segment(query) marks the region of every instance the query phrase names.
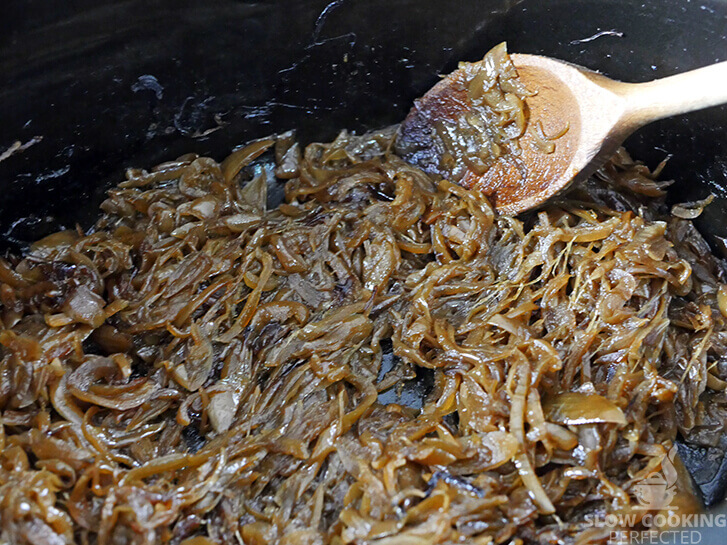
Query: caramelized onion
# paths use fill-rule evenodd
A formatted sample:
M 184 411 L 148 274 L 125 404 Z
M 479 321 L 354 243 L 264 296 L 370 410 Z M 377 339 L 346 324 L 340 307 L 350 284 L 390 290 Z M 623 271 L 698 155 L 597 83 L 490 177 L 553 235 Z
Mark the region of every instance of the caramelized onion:
M 292 133 L 253 142 L 221 162 L 192 154 L 148 171 L 132 170 L 102 205 L 103 215 L 89 233 L 62 233 L 40 241 L 28 255 L 0 259 L 0 541 L 51 543 L 289 543 L 344 543 L 585 542 L 594 537 L 585 514 L 634 512 L 639 486 L 658 473 L 678 482 L 680 510 L 690 492 L 672 445 L 677 433 L 694 444 L 715 444 L 727 421 L 723 400 L 727 382 L 727 291 L 724 269 L 689 220 L 662 213 L 665 183 L 621 150 L 592 178 L 537 212 L 521 218 L 498 216 L 480 195 L 407 164 L 392 152 L 395 127 L 361 136 L 343 132 L 331 143 L 311 143 L 301 155 Z M 487 56 L 487 70 L 469 77 L 466 92 L 499 126 L 446 127 L 440 136 L 458 158 L 485 169 L 503 153 L 515 153 L 525 120 L 522 89 L 502 47 Z M 285 183 L 286 203 L 268 210 L 268 186 Z M 486 136 L 487 148 L 457 148 Z M 274 144 L 276 165 L 259 163 Z

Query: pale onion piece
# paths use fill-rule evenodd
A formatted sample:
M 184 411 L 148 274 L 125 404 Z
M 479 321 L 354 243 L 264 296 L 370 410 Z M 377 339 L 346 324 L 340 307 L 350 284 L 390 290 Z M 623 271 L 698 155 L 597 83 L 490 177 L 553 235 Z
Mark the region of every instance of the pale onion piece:
M 49 363 L 47 368 L 52 371 L 55 376 L 61 377 L 65 374 L 65 370 L 59 358 L 56 357 Z
M 190 330 L 194 343 L 191 347 L 185 359 L 184 365 L 186 381 L 181 384 L 190 391 L 198 390 L 208 378 L 213 362 L 213 351 L 212 344 L 203 330 L 193 322 Z
M 555 508 L 544 489 L 525 452 L 521 452 L 516 457 L 514 461 L 523 483 L 527 487 L 531 497 L 543 514 L 550 514 L 555 512 Z
M 246 184 L 240 191 L 240 202 L 248 208 L 252 208 L 253 211 L 265 212 L 267 199 L 267 172 L 263 170 L 260 174 Z
M 671 213 L 674 216 L 682 219 L 693 220 L 699 217 L 707 206 L 712 203 L 715 197 L 712 193 L 704 199 L 696 201 L 676 204 L 677 205 L 672 206 Z
M 180 205 L 177 210 L 180 215 L 193 216 L 200 220 L 206 220 L 214 217 L 218 212 L 220 203 L 213 195 L 205 195 L 194 200 Z
M 65 314 L 71 317 L 74 321 L 92 326 L 94 328 L 99 327 L 106 319 L 104 312 L 105 300 L 101 297 L 83 285 L 78 287 L 65 303 L 63 307 Z
M 487 470 L 496 468 L 512 460 L 517 454 L 519 444 L 516 438 L 510 433 L 502 431 L 493 431 L 490 432 L 478 434 L 483 446 L 489 450 L 491 458 Z
M 234 419 L 237 407 L 232 392 L 227 390 L 223 390 L 211 396 L 207 410 L 207 414 L 214 429 L 219 433 L 227 431 L 230 427 Z
M 720 284 L 718 289 L 717 296 L 717 301 L 720 312 L 724 318 L 727 318 L 727 284 Z
M 296 142 L 288 149 L 278 163 L 279 166 L 276 168 L 275 173 L 276 177 L 283 179 L 289 179 L 298 175 L 302 155 L 298 143 Z
M 627 421 L 623 412 L 616 404 L 604 397 L 597 394 L 588 394 L 576 392 L 566 392 L 550 398 L 546 401 L 543 408 L 547 419 L 553 422 L 566 425 L 577 425 L 601 423 L 611 423 L 619 425 L 626 425 Z
M 442 230 L 443 235 L 450 240 L 458 244 L 464 243 L 466 238 L 466 234 L 460 229 L 456 226 L 452 225 L 445 225 Z
M 193 391 L 193 390 L 190 384 L 189 377 L 187 370 L 184 364 L 175 365 L 167 360 L 162 363 L 172 375 L 175 381 L 183 387 L 188 390 Z

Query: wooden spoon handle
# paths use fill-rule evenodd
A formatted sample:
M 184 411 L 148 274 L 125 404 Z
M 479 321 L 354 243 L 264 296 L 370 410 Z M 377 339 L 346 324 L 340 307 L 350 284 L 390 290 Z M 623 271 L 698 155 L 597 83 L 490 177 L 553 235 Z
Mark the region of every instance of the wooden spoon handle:
M 626 100 L 629 122 L 635 127 L 666 117 L 727 103 L 727 61 L 650 82 L 634 84 L 622 84 L 613 90 Z

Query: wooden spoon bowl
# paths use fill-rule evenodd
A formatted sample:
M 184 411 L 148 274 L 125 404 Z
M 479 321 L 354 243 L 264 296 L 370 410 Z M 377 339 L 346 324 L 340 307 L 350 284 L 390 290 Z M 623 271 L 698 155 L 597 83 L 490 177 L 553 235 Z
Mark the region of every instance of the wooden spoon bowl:
M 628 135 L 638 128 L 654 120 L 727 102 L 727 61 L 653 82 L 634 84 L 619 82 L 579 66 L 541 56 L 513 54 L 511 58 L 520 80 L 532 94 L 524 98 L 528 128 L 519 139 L 520 152 L 516 161 L 497 161 L 484 172 L 467 171 L 458 181 L 462 186 L 480 190 L 502 214 L 515 214 L 536 207 L 574 183 L 591 175 L 614 153 Z M 443 150 L 434 137 L 441 123 L 456 124 L 457 119 L 474 111 L 467 96 L 464 69 L 458 69 L 438 83 L 415 104 L 398 131 L 397 148 L 407 160 L 430 172 L 447 177 L 451 174 L 440 160 Z M 542 151 L 543 138 L 555 145 L 546 152 Z

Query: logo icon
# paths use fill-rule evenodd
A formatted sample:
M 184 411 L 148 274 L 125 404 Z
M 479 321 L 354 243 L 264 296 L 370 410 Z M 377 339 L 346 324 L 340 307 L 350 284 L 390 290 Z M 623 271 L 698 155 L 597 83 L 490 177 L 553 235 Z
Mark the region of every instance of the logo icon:
M 677 492 L 677 485 L 678 475 L 674 463 L 677 453 L 677 448 L 675 444 L 663 459 L 661 463 L 661 470 L 640 481 L 631 488 L 638 503 L 634 508 L 638 510 L 661 510 L 669 506 Z

